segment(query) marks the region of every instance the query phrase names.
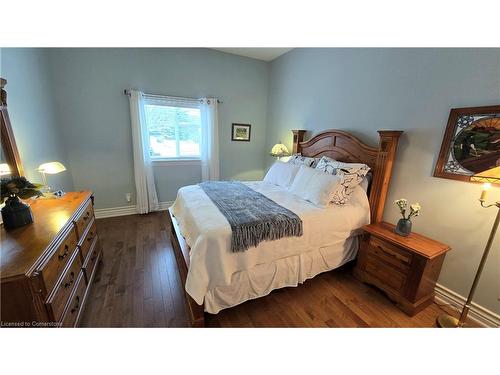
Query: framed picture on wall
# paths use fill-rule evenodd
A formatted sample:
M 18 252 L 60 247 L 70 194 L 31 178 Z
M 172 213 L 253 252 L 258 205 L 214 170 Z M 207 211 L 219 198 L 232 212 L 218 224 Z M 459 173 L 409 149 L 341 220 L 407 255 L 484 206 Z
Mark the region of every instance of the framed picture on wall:
M 233 123 L 232 126 L 232 136 L 231 140 L 234 141 L 250 141 L 251 131 L 251 125 L 249 124 L 245 124 Z
M 479 173 L 484 174 L 489 170 L 500 167 L 500 104 L 496 106 L 457 108 L 451 110 L 438 159 L 435 167 L 434 176 L 451 179 L 469 181 L 472 176 Z

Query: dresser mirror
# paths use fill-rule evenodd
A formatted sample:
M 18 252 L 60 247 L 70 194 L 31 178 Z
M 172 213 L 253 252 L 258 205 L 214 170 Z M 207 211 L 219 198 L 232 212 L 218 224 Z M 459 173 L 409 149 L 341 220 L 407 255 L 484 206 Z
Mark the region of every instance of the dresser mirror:
M 14 177 L 23 175 L 23 170 L 20 157 L 15 140 L 7 109 L 7 92 L 4 90 L 7 83 L 6 79 L 0 78 L 0 127 L 1 132 L 0 136 L 1 140 L 0 159 L 0 177 Z

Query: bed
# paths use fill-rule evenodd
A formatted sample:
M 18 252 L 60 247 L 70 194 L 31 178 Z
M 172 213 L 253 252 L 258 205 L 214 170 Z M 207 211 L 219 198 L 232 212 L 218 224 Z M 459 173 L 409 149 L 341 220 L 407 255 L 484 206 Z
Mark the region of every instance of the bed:
M 287 237 L 272 241 L 266 241 L 244 252 L 230 252 L 231 228 L 224 216 L 213 203 L 200 186 L 196 185 L 181 188 L 174 204 L 169 210 L 171 237 L 181 279 L 184 284 L 190 324 L 199 327 L 204 325 L 204 313 L 215 313 L 243 302 L 269 294 L 272 290 L 289 286 L 295 286 L 321 273 L 335 269 L 354 259 L 357 252 L 360 230 L 363 225 L 381 220 L 395 156 L 400 131 L 379 131 L 380 140 L 377 147 L 368 146 L 349 133 L 337 130 L 330 130 L 317 134 L 308 141 L 303 141 L 305 130 L 293 130 L 293 152 L 312 157 L 328 156 L 339 161 L 364 163 L 371 167 L 373 179 L 368 191 L 358 185 L 347 205 L 327 208 L 320 208 L 290 193 L 284 188 L 263 181 L 245 182 L 247 186 L 297 214 L 303 222 L 303 235 L 299 237 Z

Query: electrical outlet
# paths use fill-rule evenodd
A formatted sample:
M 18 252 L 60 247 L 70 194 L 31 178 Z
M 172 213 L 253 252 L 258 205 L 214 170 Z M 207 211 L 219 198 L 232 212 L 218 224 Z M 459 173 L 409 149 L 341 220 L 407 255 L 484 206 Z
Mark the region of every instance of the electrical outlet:
M 131 202 L 131 193 L 126 193 L 125 196 L 126 201 L 129 203 Z

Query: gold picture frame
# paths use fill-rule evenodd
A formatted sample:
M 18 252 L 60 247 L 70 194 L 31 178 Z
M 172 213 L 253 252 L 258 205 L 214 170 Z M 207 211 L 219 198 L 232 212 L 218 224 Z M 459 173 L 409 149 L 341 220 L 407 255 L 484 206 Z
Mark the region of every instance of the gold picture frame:
M 495 167 L 500 166 L 500 105 L 473 107 L 451 109 L 446 129 L 434 172 L 435 177 L 451 179 L 470 182 L 472 176 L 479 173 L 483 173 Z

